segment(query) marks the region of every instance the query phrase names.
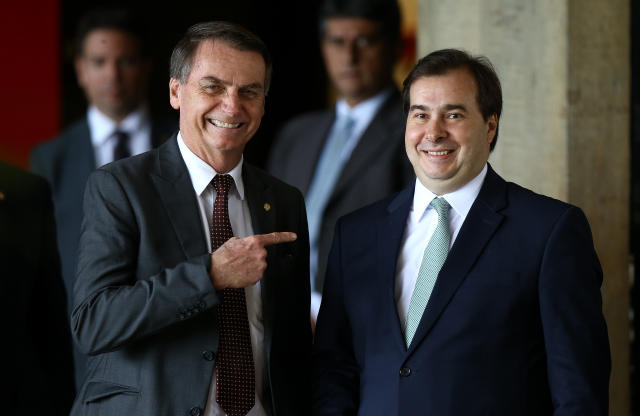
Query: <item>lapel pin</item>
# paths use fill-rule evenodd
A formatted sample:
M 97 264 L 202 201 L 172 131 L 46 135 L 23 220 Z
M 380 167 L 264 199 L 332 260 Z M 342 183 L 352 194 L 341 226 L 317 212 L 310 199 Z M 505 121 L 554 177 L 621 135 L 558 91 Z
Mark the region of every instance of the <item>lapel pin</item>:
M 263 207 L 265 211 L 268 211 L 266 212 L 270 211 L 271 207 L 272 206 L 268 203 L 264 203 Z

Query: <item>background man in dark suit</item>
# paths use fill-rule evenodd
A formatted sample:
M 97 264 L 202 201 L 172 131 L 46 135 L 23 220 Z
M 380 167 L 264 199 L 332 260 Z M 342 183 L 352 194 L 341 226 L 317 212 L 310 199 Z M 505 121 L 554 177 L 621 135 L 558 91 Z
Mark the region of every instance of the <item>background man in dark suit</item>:
M 87 178 L 92 170 L 118 158 L 147 151 L 168 138 L 175 128 L 174 124 L 167 121 L 153 120 L 145 103 L 147 84 L 151 63 L 147 57 L 147 37 L 141 21 L 132 13 L 124 9 L 97 9 L 86 14 L 78 24 L 75 65 L 78 81 L 85 93 L 89 105 L 86 117 L 71 126 L 54 139 L 38 146 L 32 152 L 30 170 L 48 180 L 52 188 L 63 277 L 68 300 L 72 298 L 72 292 L 82 213 L 82 198 Z M 76 349 L 74 355 L 76 386 L 82 383 L 86 367 L 86 357 Z
M 502 105 L 501 85 L 489 61 L 457 50 L 440 50 L 421 59 L 404 82 L 403 96 L 407 114 L 405 145 L 417 178 L 414 186 L 339 220 L 330 256 L 323 301 L 319 317 L 314 348 L 314 408 L 317 415 L 365 414 L 370 415 L 606 415 L 608 411 L 609 347 L 600 294 L 602 273 L 586 218 L 580 209 L 504 181 L 486 162 L 495 144 Z
M 309 379 L 311 332 L 309 320 L 308 239 L 304 200 L 298 190 L 243 162 L 243 149 L 260 125 L 271 73 L 271 61 L 263 41 L 237 25 L 221 22 L 193 25 L 175 48 L 171 59 L 170 104 L 180 111 L 180 131 L 158 149 L 99 168 L 90 176 L 87 186 L 72 318 L 72 332 L 81 349 L 92 356 L 87 376 L 74 404 L 73 415 L 178 415 L 309 415 L 310 391 Z M 236 380 L 225 379 L 229 364 Z M 231 339 L 242 332 L 241 340 Z
M 392 70 L 400 51 L 400 13 L 396 0 L 327 0 L 322 3 L 319 22 L 322 52 L 328 74 L 339 95 L 335 108 L 327 111 L 304 114 L 286 124 L 275 140 L 268 164 L 271 173 L 302 190 L 305 196 L 309 225 L 311 253 L 312 315 L 315 320 L 320 303 L 327 258 L 336 221 L 338 217 L 399 190 L 409 183 L 413 175 L 403 151 L 403 120 L 400 95 L 393 83 Z
M 3 321 L 3 358 L 1 375 L 2 387 L 1 397 L 3 413 L 11 415 L 23 414 L 28 415 L 42 414 L 65 416 L 69 414 L 74 394 L 71 340 L 66 312 L 66 298 L 60 271 L 60 265 L 56 243 L 53 208 L 49 186 L 43 179 L 14 167 L 0 162 L 0 263 L 3 269 L 0 292 Z

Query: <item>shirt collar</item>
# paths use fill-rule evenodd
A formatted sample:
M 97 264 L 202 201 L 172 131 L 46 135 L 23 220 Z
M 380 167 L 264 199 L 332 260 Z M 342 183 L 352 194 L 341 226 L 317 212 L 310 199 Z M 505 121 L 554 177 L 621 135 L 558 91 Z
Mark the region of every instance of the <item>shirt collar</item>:
M 392 92 L 392 88 L 387 88 L 374 96 L 360 103 L 353 107 L 349 107 L 345 99 L 339 99 L 336 103 L 336 111 L 337 119 L 348 115 L 355 119 L 358 124 L 361 120 L 367 124 L 377 112 L 384 102 Z
M 215 169 L 201 159 L 187 147 L 179 131 L 177 137 L 179 149 L 184 160 L 191 178 L 194 189 L 197 195 L 201 195 L 207 188 L 213 179 L 219 173 Z M 242 177 L 243 156 L 239 163 L 228 173 L 233 179 L 240 200 L 244 200 L 245 195 Z
M 94 147 L 101 145 L 109 139 L 117 129 L 132 134 L 142 128 L 149 121 L 149 111 L 147 105 L 143 104 L 124 118 L 119 124 L 101 112 L 94 105 L 90 106 L 87 112 L 87 120 L 91 134 L 91 140 Z
M 462 218 L 466 217 L 479 193 L 487 173 L 487 165 L 486 163 L 479 174 L 470 181 L 456 191 L 447 194 L 441 195 L 449 204 L 454 211 Z M 432 200 L 438 196 L 425 187 L 418 178 L 416 179 L 412 215 L 416 221 L 422 219 Z

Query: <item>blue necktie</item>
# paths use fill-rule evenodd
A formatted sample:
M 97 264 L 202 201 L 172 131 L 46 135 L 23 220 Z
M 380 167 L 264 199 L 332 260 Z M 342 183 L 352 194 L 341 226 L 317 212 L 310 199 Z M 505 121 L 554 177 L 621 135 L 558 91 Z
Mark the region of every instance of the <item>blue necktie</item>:
M 448 220 L 448 211 L 450 206 L 444 198 L 434 198 L 430 205 L 438 212 L 438 224 L 424 252 L 415 287 L 410 301 L 406 324 L 405 335 L 405 341 L 408 348 L 417 329 L 435 284 L 439 273 L 447 257 L 451 238 Z
M 309 231 L 310 245 L 316 248 L 315 253 L 317 254 L 317 245 L 319 240 L 320 228 L 325 208 L 329 199 L 332 194 L 340 172 L 344 163 L 341 156 L 343 150 L 353 131 L 355 120 L 348 115 L 344 115 L 338 119 L 333 130 L 331 135 L 328 139 L 318 163 L 311 185 L 305 199 L 307 212 Z M 317 255 L 310 259 L 311 267 L 311 279 L 312 289 L 314 289 L 314 281 L 317 268 Z

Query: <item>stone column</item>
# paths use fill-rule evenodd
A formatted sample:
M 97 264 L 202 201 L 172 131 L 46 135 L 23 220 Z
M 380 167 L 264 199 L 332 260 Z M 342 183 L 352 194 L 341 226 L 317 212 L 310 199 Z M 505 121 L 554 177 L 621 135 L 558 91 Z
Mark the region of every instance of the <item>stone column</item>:
M 465 49 L 473 54 L 486 55 L 494 64 L 503 84 L 504 109 L 501 121 L 499 142 L 489 161 L 502 176 L 534 190 L 580 206 L 590 221 L 596 246 L 604 271 L 603 298 L 612 352 L 612 371 L 610 387 L 610 415 L 629 415 L 629 230 L 630 148 L 629 144 L 630 84 L 630 5 L 628 0 L 612 0 L 605 2 L 597 0 L 458 0 L 452 1 L 418 0 L 418 58 L 435 49 L 452 47 Z

